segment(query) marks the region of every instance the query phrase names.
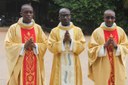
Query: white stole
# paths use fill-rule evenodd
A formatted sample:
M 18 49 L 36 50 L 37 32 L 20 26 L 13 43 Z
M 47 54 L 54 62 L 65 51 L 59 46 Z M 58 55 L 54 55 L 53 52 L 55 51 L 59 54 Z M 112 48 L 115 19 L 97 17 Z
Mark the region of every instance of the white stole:
M 76 77 L 75 79 L 76 75 L 75 70 L 75 59 L 72 51 L 73 47 L 73 43 L 74 35 L 73 29 L 68 30 L 69 33 L 72 41 L 71 40 L 71 44 L 68 44 L 69 48 L 69 50 L 66 49 L 66 46 L 68 46 L 63 43 L 62 44 L 62 49 L 63 51 L 61 55 L 61 71 L 60 69 L 61 73 L 61 85 L 76 85 L 75 81 Z M 61 30 L 60 28 L 60 38 L 62 39 L 62 43 L 63 41 L 66 30 Z

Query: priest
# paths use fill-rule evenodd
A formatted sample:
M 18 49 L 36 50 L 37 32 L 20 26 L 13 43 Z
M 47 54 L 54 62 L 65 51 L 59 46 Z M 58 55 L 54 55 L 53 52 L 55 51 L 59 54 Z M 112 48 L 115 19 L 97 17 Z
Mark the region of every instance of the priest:
M 80 53 L 84 50 L 85 46 L 85 38 L 80 28 L 76 26 L 70 21 L 71 17 L 70 10 L 66 8 L 61 8 L 59 12 L 59 18 L 60 22 L 58 26 L 52 29 L 52 30 L 49 36 L 48 43 L 48 49 L 52 52 L 54 56 L 52 70 L 50 82 L 50 85 L 82 85 L 82 74 L 80 62 L 79 57 Z
M 45 80 L 44 75 L 44 59 L 43 57 L 46 51 L 47 45 L 47 39 L 44 33 L 39 25 L 35 23 L 35 22 L 33 19 L 33 10 L 32 6 L 28 4 L 23 4 L 21 8 L 21 16 L 22 16 L 18 21 L 18 22 L 10 26 L 6 35 L 5 42 L 5 48 L 7 56 L 8 65 L 9 69 L 9 79 L 7 85 L 44 85 Z
M 115 22 L 115 17 L 116 19 L 115 12 L 112 10 L 106 10 L 104 13 L 104 22 L 96 29 L 94 31 L 91 36 L 91 38 L 88 45 L 88 56 L 89 62 L 88 64 L 89 68 L 89 72 L 88 77 L 92 80 L 94 81 L 94 85 L 125 85 L 126 75 L 125 67 L 125 63 L 128 52 L 128 40 L 126 35 L 124 31 L 121 27 L 117 26 Z

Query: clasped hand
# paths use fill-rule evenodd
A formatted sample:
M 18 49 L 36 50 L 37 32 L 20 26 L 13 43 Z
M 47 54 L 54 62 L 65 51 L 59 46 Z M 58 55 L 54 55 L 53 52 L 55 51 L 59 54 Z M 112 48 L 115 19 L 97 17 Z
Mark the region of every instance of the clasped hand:
M 113 48 L 117 48 L 117 44 L 116 43 L 112 37 L 110 37 L 106 43 L 105 42 L 104 47 L 108 47 L 108 46 L 112 45 Z
M 32 38 L 31 38 L 27 41 L 26 42 L 24 46 L 25 50 L 31 50 L 36 47 L 35 46 L 34 42 Z
M 70 35 L 68 31 L 67 30 L 64 36 L 63 42 L 65 43 L 66 42 L 71 42 L 71 40 Z

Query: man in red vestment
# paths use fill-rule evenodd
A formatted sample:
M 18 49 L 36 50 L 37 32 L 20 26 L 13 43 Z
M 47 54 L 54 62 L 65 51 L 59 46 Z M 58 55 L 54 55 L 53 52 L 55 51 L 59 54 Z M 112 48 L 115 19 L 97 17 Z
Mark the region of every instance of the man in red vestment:
M 32 6 L 28 4 L 23 4 L 25 5 L 22 5 L 20 14 L 21 14 L 22 17 L 18 20 L 18 22 L 10 26 L 10 27 L 7 33 L 5 40 L 5 48 L 7 56 L 8 63 L 9 69 L 9 79 L 7 85 L 44 85 L 44 62 L 43 57 L 46 51 L 47 45 L 46 46 L 47 40 L 47 39 L 44 33 L 41 28 L 41 26 L 35 23 L 33 19 L 33 10 Z
M 95 85 L 125 85 L 126 74 L 125 69 L 125 63 L 126 57 L 128 53 L 128 40 L 126 35 L 124 31 L 121 27 L 117 26 L 115 22 L 115 12 L 112 10 L 106 10 L 104 13 L 104 22 L 96 29 L 94 31 L 91 36 L 91 37 L 90 41 L 88 45 L 89 51 L 88 49 L 89 61 L 89 78 L 93 80 Z

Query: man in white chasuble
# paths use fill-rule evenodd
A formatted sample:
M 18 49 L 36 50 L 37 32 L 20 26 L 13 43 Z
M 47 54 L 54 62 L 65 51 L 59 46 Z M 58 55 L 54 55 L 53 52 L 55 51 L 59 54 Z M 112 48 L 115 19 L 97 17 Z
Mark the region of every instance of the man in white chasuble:
M 59 10 L 59 18 L 60 22 L 57 27 L 53 28 L 49 36 L 48 43 L 48 48 L 53 54 L 54 55 L 52 69 L 51 74 L 50 85 L 82 85 L 82 74 L 80 62 L 79 58 L 79 54 L 84 50 L 85 46 L 85 38 L 83 34 L 81 29 L 73 24 L 71 21 L 71 17 L 70 10 L 66 8 L 63 8 Z

